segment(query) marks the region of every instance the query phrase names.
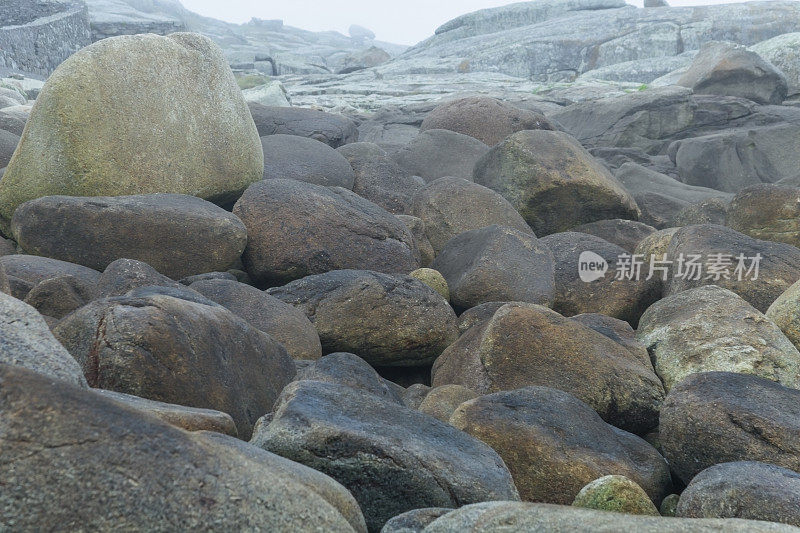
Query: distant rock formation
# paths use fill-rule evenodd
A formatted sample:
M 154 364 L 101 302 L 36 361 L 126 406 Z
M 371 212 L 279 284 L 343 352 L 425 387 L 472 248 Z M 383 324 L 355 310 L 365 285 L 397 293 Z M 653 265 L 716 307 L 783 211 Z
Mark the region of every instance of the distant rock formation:
M 89 23 L 87 8 L 82 0 L 41 0 L 34 2 L 27 0 L 3 0 L 0 5 L 0 70 L 16 71 L 43 76 L 49 75 L 61 62 L 72 54 L 90 43 Z

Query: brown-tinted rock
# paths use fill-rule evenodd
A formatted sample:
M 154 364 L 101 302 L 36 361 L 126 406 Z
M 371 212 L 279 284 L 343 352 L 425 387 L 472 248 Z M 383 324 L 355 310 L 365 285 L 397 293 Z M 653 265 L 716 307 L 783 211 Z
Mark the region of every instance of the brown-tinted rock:
M 334 186 L 352 189 L 354 180 L 353 171 L 348 162 L 341 154 L 323 142 L 313 139 L 294 135 L 277 134 L 261 137 L 261 143 L 264 154 L 264 179 L 292 179 L 308 183 L 327 186 Z
M 280 390 L 295 376 L 295 366 L 283 346 L 222 307 L 185 288 L 163 290 L 181 292 L 178 298 L 147 289 L 124 296 L 96 300 L 62 320 L 54 329 L 55 336 L 79 362 L 90 386 L 121 392 L 168 403 L 218 410 L 230 414 L 236 422 L 240 437 L 249 438 L 255 420 L 270 410 Z M 196 294 L 194 301 L 181 298 L 186 293 Z
M 79 280 L 69 274 L 44 280 L 33 286 L 24 301 L 35 308 L 43 315 L 57 319 L 62 318 L 73 311 L 81 307 L 93 299 L 95 294 L 95 287 Z
M 669 222 L 669 226 L 678 227 L 701 224 L 712 224 L 725 225 L 726 220 L 729 207 L 729 200 L 722 198 L 710 198 L 687 206 L 678 211 Z
M 568 230 L 579 225 L 600 220 L 620 218 L 637 220 L 641 214 L 635 201 L 614 176 L 570 135 L 556 131 L 533 130 L 517 132 L 493 148 L 475 165 L 474 176 L 475 182 L 494 190 L 507 199 L 539 236 Z
M 491 319 L 473 327 L 464 334 L 438 358 L 434 366 L 432 385 L 436 387 L 447 384 L 460 384 L 480 394 L 516 389 L 532 385 L 557 388 L 573 394 L 596 410 L 604 420 L 620 428 L 641 433 L 657 425 L 659 406 L 664 396 L 662 384 L 643 355 L 576 321 L 568 319 L 549 309 L 531 304 L 510 303 L 500 308 Z
M 581 225 L 574 228 L 573 231 L 594 235 L 619 246 L 632 254 L 637 246 L 643 239 L 656 231 L 655 228 L 644 223 L 630 220 L 618 219 L 604 220 Z
M 654 501 L 659 502 L 667 495 L 671 484 L 666 461 L 644 440 L 605 423 L 591 408 L 568 393 L 545 387 L 528 387 L 520 389 L 486 395 L 462 404 L 457 408 L 450 421 L 452 425 L 484 441 L 497 451 L 507 464 L 523 500 L 553 503 L 571 504 L 578 493 L 589 482 L 609 474 L 624 475 L 641 486 Z
M 129 259 L 119 259 L 109 264 L 97 281 L 95 292 L 97 298 L 121 296 L 136 288 L 152 286 L 158 286 L 176 288 L 185 288 L 179 283 L 158 272 L 148 264 L 137 260 Z
M 420 281 L 407 276 L 396 276 L 361 270 L 339 270 L 302 279 L 267 291 L 272 295 L 302 310 L 313 323 L 322 343 L 323 353 L 346 352 L 357 354 L 373 365 L 400 366 L 418 366 L 430 363 L 458 337 L 457 318 L 449 304 L 434 290 Z
M 231 311 L 257 329 L 266 333 L 282 344 L 293 359 L 319 359 L 323 354 L 318 334 L 305 314 L 280 300 L 253 287 L 235 281 L 221 280 L 206 280 L 193 283 L 190 288 Z
M 404 274 L 414 270 L 419 266 L 412 233 L 397 218 L 376 205 L 347 190 L 303 183 L 292 180 L 269 180 L 257 183 L 247 189 L 234 208 L 234 213 L 241 218 L 247 228 L 248 242 L 243 258 L 247 271 L 258 285 L 269 286 L 281 284 L 310 275 L 346 268 L 363 268 L 377 271 Z
M 410 230 L 413 236 L 416 247 L 419 252 L 419 260 L 421 267 L 428 267 L 435 258 L 435 252 L 426 234 L 425 223 L 418 217 L 410 215 L 396 215 L 399 220 Z
M 421 126 L 421 131 L 440 129 L 453 131 L 474 137 L 491 147 L 517 131 L 538 129 L 551 130 L 555 129 L 552 123 L 540 113 L 519 108 L 494 98 L 480 96 L 455 100 L 441 104 L 432 110 L 424 119 Z
M 691 375 L 672 388 L 662 406 L 659 431 L 664 452 L 672 470 L 683 482 L 688 483 L 701 471 L 716 464 L 738 461 L 761 461 L 800 472 L 800 391 L 782 386 L 772 381 L 754 376 L 724 372 L 710 372 Z
M 450 239 L 465 232 L 493 225 L 506 226 L 533 235 L 532 231 L 525 221 L 506 199 L 492 190 L 462 178 L 444 177 L 433 181 L 416 193 L 413 200 L 412 213 L 424 222 L 426 234 L 437 255 Z
M 459 316 L 459 329 L 462 334 L 469 330 L 472 327 L 476 325 L 492 318 L 498 309 L 510 302 L 487 302 L 468 309 Z
M 728 207 L 726 225 L 735 230 L 757 239 L 787 243 L 796 246 L 800 246 L 800 188 L 766 184 L 745 188 L 735 196 Z
M 96 284 L 100 277 L 100 272 L 80 265 L 43 257 L 19 254 L 0 257 L 0 263 L 9 278 L 13 289 L 15 284 L 21 288 L 14 292 L 14 296 L 20 299 L 24 299 L 30 289 L 37 284 L 48 279 L 69 275 L 74 277 L 80 282 L 89 286 Z M 19 281 L 14 282 L 11 277 Z
M 475 399 L 478 395 L 469 389 L 460 385 L 445 385 L 433 388 L 419 405 L 418 410 L 444 422 L 449 422 L 450 418 L 457 407 L 463 403 L 469 400 Z
M 489 146 L 471 136 L 444 129 L 429 129 L 422 132 L 407 145 L 391 155 L 394 160 L 409 172 L 423 178 L 427 183 L 446 176 L 458 177 L 471 180 L 475 163 L 488 152 Z

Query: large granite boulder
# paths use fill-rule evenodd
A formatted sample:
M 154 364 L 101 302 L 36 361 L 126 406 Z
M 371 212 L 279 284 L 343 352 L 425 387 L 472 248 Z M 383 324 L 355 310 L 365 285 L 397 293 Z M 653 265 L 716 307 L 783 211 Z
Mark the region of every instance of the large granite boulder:
M 241 437 L 249 438 L 256 419 L 270 410 L 281 389 L 294 377 L 294 363 L 282 345 L 219 305 L 188 289 L 145 288 L 130 292 L 127 296 L 96 300 L 62 320 L 54 329 L 55 336 L 80 364 L 90 386 L 112 390 L 164 402 L 223 411 L 233 416 Z
M 263 157 L 257 132 L 241 93 L 219 47 L 207 38 L 196 34 L 180 33 L 165 37 L 153 35 L 124 36 L 97 42 L 67 59 L 47 81 L 36 102 L 19 147 L 0 182 L 0 224 L 6 228 L 15 209 L 25 201 L 49 195 L 110 196 L 163 192 L 188 194 L 221 203 L 231 203 L 250 184 L 262 177 Z
M 529 387 L 521 389 L 491 394 L 460 404 L 450 419 L 452 425 L 485 442 L 500 454 L 510 470 L 523 500 L 570 504 L 585 485 L 596 479 L 609 474 L 624 475 L 641 486 L 654 501 L 659 502 L 667 495 L 671 485 L 667 463 L 654 448 L 640 438 L 605 423 L 591 408 L 568 393 L 545 387 Z
M 458 309 L 467 309 L 483 303 L 501 301 L 516 301 L 547 305 L 552 304 L 555 291 L 553 255 L 549 248 L 529 233 L 503 226 L 493 225 L 462 233 L 450 239 L 433 262 L 431 268 L 441 273 L 447 283 L 451 304 Z
M 352 169 L 346 159 L 325 143 L 314 139 L 284 134 L 276 134 L 260 138 L 264 155 L 264 179 L 291 179 L 319 185 L 343 187 L 352 190 L 354 178 Z
M 591 482 L 581 489 L 572 504 L 576 507 L 609 511 L 637 515 L 661 516 L 659 512 L 646 492 L 634 482 L 623 476 L 617 475 L 608 475 Z
M 691 88 L 695 94 L 711 94 L 743 97 L 761 104 L 780 104 L 786 97 L 788 88 L 785 76 L 773 65 L 745 47 L 723 42 L 711 42 L 704 45 L 688 69 L 677 82 L 678 85 Z
M 313 381 L 300 381 L 291 384 L 283 391 L 271 420 L 260 421 L 251 443 L 257 446 L 330 475 L 349 489 L 361 506 L 370 531 L 378 531 L 391 518 L 410 509 L 429 507 L 456 507 L 481 501 L 518 498 L 514 483 L 502 459 L 485 444 L 432 417 L 345 386 Z
M 304 368 L 298 370 L 295 381 L 305 380 L 332 383 L 345 386 L 375 395 L 384 400 L 404 405 L 400 393 L 405 390 L 396 390 L 391 383 L 381 378 L 372 366 L 361 358 L 352 353 L 339 352 L 327 355 L 323 357 Z
M 358 131 L 354 122 L 344 116 L 311 109 L 296 107 L 270 107 L 252 102 L 247 103 L 258 132 L 261 137 L 277 134 L 293 135 L 315 139 L 335 148 L 358 140 Z
M 121 258 L 133 259 L 145 262 L 160 272 L 175 279 L 206 272 L 226 270 L 236 263 L 244 250 L 247 240 L 246 227 L 236 216 L 211 203 L 192 196 L 172 194 L 150 194 L 137 196 L 87 197 L 47 196 L 24 203 L 15 211 L 11 224 L 12 234 L 25 252 L 79 264 L 101 271 L 114 261 Z
M 788 88 L 788 95 L 797 94 L 800 90 L 800 56 L 797 55 L 800 48 L 800 33 L 794 32 L 780 35 L 753 45 L 749 48 L 762 58 L 779 69 L 786 77 Z
M 406 276 L 396 276 L 369 271 L 351 270 L 338 270 L 301 279 L 284 286 L 270 289 L 268 293 L 298 308 L 310 318 L 320 336 L 324 353 L 347 352 L 356 354 L 371 364 L 381 366 L 417 366 L 429 364 L 458 338 L 457 317 L 447 301 L 433 289 L 419 280 Z
M 65 276 L 70 276 L 74 278 L 85 287 L 92 287 L 99 282 L 101 275 L 98 271 L 81 265 L 44 257 L 21 254 L 12 254 L 10 255 L 0 256 L 0 266 L 5 272 L 9 281 L 11 290 L 10 294 L 19 299 L 25 299 L 30 291 L 36 285 L 44 281 Z
M 520 108 L 491 97 L 480 96 L 459 99 L 441 104 L 431 111 L 422 122 L 421 131 L 444 129 L 470 136 L 491 147 L 499 143 L 511 134 L 523 130 L 555 130 L 554 125 L 541 113 Z
M 342 532 L 365 531 L 350 525 L 333 496 L 322 487 L 335 487 L 340 500 L 345 498 L 346 490 L 323 475 L 260 450 L 242 451 L 235 446 L 214 444 L 221 438 L 189 433 L 91 392 L 23 369 L 0 364 L 0 381 L 3 401 L 0 405 L 0 443 L 4 460 L 0 464 L 0 475 L 8 487 L 0 493 L 0 516 L 3 524 L 12 524 L 15 530 L 81 528 L 96 530 L 153 530 L 170 529 L 214 530 L 229 528 L 243 530 L 298 531 L 313 523 L 322 530 Z
M 377 271 L 406 274 L 419 266 L 412 234 L 402 222 L 380 207 L 348 190 L 304 183 L 293 180 L 265 180 L 250 186 L 232 210 L 246 225 L 248 236 L 248 243 L 243 256 L 244 265 L 255 282 L 262 286 L 273 286 L 306 276 L 344 268 L 363 268 Z
M 691 375 L 672 388 L 661 408 L 659 435 L 661 446 L 673 472 L 685 483 L 689 483 L 697 474 L 709 467 L 722 463 L 738 461 L 760 461 L 800 472 L 800 391 L 755 376 L 724 372 L 710 372 Z
M 695 477 L 681 495 L 676 511 L 677 516 L 695 518 L 740 518 L 784 523 L 800 527 L 800 473 L 769 464 L 753 461 L 741 461 L 715 465 L 703 471 Z
M 495 190 L 508 200 L 539 236 L 567 230 L 578 225 L 599 220 L 615 218 L 638 219 L 640 212 L 634 200 L 610 172 L 596 160 L 571 136 L 559 131 L 534 130 L 515 133 L 493 148 L 477 162 L 474 171 L 475 182 Z
M 390 155 L 396 162 L 413 174 L 422 177 L 427 183 L 443 177 L 457 177 L 472 180 L 474 164 L 489 151 L 489 147 L 472 136 L 445 129 L 430 129 L 421 132 L 414 140 L 404 147 Z
M 629 346 L 578 321 L 565 318 L 551 310 L 537 305 L 512 303 L 503 306 L 489 319 L 469 329 L 437 359 L 432 372 L 432 385 L 458 384 L 482 394 L 511 390 L 532 385 L 556 388 L 570 393 L 592 407 L 608 423 L 633 432 L 643 433 L 657 425 L 659 406 L 664 396 L 663 388 L 644 350 L 631 350 Z
M 732 291 L 714 285 L 684 291 L 658 301 L 642 315 L 636 336 L 648 349 L 656 371 L 668 390 L 691 374 L 714 371 L 735 372 L 763 377 L 793 388 L 800 388 L 800 353 L 783 334 L 777 325 Z
M 450 239 L 462 233 L 492 225 L 504 226 L 532 234 L 532 230 L 514 208 L 503 196 L 488 188 L 459 177 L 442 177 L 429 183 L 415 193 L 412 204 L 411 213 L 423 221 L 426 235 L 435 252 L 439 253 Z
M 735 230 L 757 239 L 788 243 L 796 247 L 800 247 L 800 188 L 768 184 L 749 187 L 740 191 L 729 204 L 727 212 L 726 225 Z
M 792 245 L 755 239 L 726 227 L 710 224 L 684 226 L 673 235 L 667 251 L 668 259 L 672 261 L 672 273 L 665 286 L 665 295 L 671 295 L 704 285 L 716 285 L 733 291 L 761 312 L 765 312 L 778 297 L 800 278 L 800 250 Z
M 573 231 L 593 235 L 618 246 L 631 253 L 633 253 L 637 246 L 643 239 L 656 231 L 655 228 L 644 223 L 630 220 L 618 219 L 612 219 L 608 220 L 602 220 L 581 225 L 573 229 Z

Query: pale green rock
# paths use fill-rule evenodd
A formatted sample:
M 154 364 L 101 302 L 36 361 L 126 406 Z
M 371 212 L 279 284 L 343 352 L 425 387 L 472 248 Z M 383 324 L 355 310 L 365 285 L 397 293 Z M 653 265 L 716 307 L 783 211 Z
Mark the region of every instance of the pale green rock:
M 436 270 L 428 268 L 421 268 L 410 272 L 410 276 L 421 281 L 439 293 L 444 299 L 448 301 L 450 300 L 449 289 L 447 282 L 440 272 Z
M 209 39 L 198 34 L 178 33 L 165 37 L 149 34 L 117 37 L 95 42 L 64 61 L 46 82 L 34 106 L 19 145 L 0 183 L 0 230 L 5 231 L 16 207 L 28 200 L 51 195 L 84 196 L 112 196 L 154 193 L 183 193 L 220 203 L 232 203 L 248 185 L 262 178 L 263 154 L 258 133 L 242 94 L 220 48 Z
M 572 505 L 576 507 L 640 515 L 660 516 L 659 512 L 645 491 L 637 484 L 624 476 L 616 475 L 609 475 L 600 478 L 586 485 L 577 495 Z

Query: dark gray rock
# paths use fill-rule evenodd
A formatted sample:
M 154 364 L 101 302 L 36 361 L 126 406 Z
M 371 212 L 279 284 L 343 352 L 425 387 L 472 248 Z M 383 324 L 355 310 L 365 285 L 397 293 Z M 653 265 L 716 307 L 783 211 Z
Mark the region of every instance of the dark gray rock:
M 396 215 L 399 220 L 410 230 L 414 238 L 415 245 L 419 252 L 420 267 L 428 267 L 435 257 L 435 251 L 427 236 L 425 221 L 415 216 L 409 215 Z
M 143 261 L 165 275 L 178 279 L 195 274 L 228 269 L 238 260 L 247 242 L 246 228 L 236 216 L 209 202 L 192 196 L 173 194 L 149 194 L 132 196 L 96 197 L 49 196 L 23 203 L 14 213 L 11 225 L 15 238 L 22 248 L 30 253 L 80 264 L 101 271 L 117 259 L 125 258 Z
M 455 507 L 480 501 L 518 498 L 511 476 L 499 456 L 483 443 L 429 416 L 345 386 L 311 381 L 299 381 L 291 384 L 283 391 L 272 421 L 260 423 L 252 439 L 253 444 L 328 474 L 348 488 L 361 506 L 369 529 L 376 532 L 391 518 L 411 509 L 429 507 Z
M 727 372 L 710 372 L 691 375 L 671 389 L 662 405 L 659 430 L 663 450 L 673 472 L 685 483 L 689 483 L 698 473 L 716 464 L 739 461 L 760 461 L 800 472 L 800 391 L 759 377 Z
M 572 231 L 590 234 L 601 238 L 624 249 L 629 252 L 633 253 L 640 241 L 647 236 L 655 232 L 655 228 L 644 223 L 630 220 L 618 219 L 598 221 L 575 227 Z
M 205 280 L 191 284 L 190 288 L 226 308 L 236 315 L 245 320 L 253 327 L 268 334 L 283 345 L 292 358 L 314 360 L 319 359 L 322 355 L 320 340 L 313 326 L 304 313 L 278 299 L 255 288 L 235 281 L 223 280 Z
M 257 418 L 270 411 L 279 392 L 295 375 L 294 364 L 283 347 L 266 334 L 257 330 L 224 308 L 198 295 L 194 301 L 157 292 L 148 287 L 126 296 L 96 300 L 62 320 L 54 329 L 54 335 L 80 363 L 90 385 L 168 403 L 218 410 L 232 415 L 242 438 L 249 438 Z M 193 292 L 183 287 L 183 294 Z
M 403 401 L 396 390 L 380 377 L 376 371 L 365 361 L 354 354 L 340 352 L 330 354 L 325 356 L 303 369 L 298 371 L 295 381 L 305 380 L 332 383 L 349 387 L 364 392 L 372 394 L 384 400 L 397 403 L 402 405 Z
M 800 527 L 800 474 L 784 468 L 754 461 L 743 461 L 715 465 L 703 471 L 694 478 L 680 497 L 676 512 L 677 516 L 692 518 L 740 518 L 784 523 Z
M 159 273 L 149 265 L 143 262 L 131 259 L 118 259 L 107 267 L 97 281 L 95 293 L 98 298 L 121 296 L 134 289 L 142 287 L 156 286 L 176 288 L 176 289 L 185 288 L 179 283 Z
M 81 281 L 69 274 L 57 277 L 46 279 L 33 286 L 26 296 L 24 301 L 33 307 L 43 315 L 56 319 L 60 319 L 94 299 L 96 292 L 96 287 Z
M 293 135 L 315 139 L 335 148 L 358 140 L 358 131 L 354 122 L 343 116 L 310 109 L 295 107 L 270 107 L 249 101 L 248 105 L 260 137 L 277 134 Z
M 763 184 L 746 188 L 739 192 L 727 207 L 725 224 L 735 230 L 757 239 L 767 240 L 787 243 L 800 248 L 800 188 L 768 184 Z
M 452 511 L 452 509 L 446 508 L 423 508 L 408 511 L 397 516 L 388 521 L 381 530 L 381 533 L 422 533 L 425 527 L 438 518 Z
M 452 176 L 472 180 L 474 164 L 489 151 L 489 146 L 471 136 L 444 129 L 429 129 L 422 132 L 409 144 L 391 155 L 394 160 L 413 175 L 421 176 L 427 183 L 439 178 Z
M 687 206 L 683 208 L 674 215 L 669 225 L 672 227 L 681 227 L 690 225 L 707 224 L 725 225 L 729 208 L 729 200 L 721 198 L 710 198 Z
M 332 148 L 323 142 L 310 138 L 301 137 L 294 135 L 276 134 L 260 138 L 264 155 L 264 179 L 291 179 L 319 185 L 344 187 L 352 190 L 354 177 L 352 169 L 346 160 Z
M 311 320 L 320 336 L 324 353 L 341 352 L 354 353 L 373 365 L 398 366 L 419 366 L 430 363 L 458 337 L 457 318 L 451 307 L 436 291 L 415 278 L 357 270 L 339 270 L 305 278 L 268 291 L 272 295 L 302 310 Z
M 7 166 L 20 140 L 19 136 L 11 132 L 1 129 L 0 130 L 0 168 L 3 168 Z
M 86 286 L 96 285 L 100 278 L 100 272 L 80 265 L 58 260 L 43 257 L 19 254 L 0 256 L 0 265 L 4 270 L 12 284 L 17 286 L 20 290 L 14 292 L 14 296 L 23 300 L 33 286 L 45 280 L 60 277 L 66 275 L 70 275 Z
M 468 309 L 482 303 L 501 301 L 516 301 L 547 305 L 553 303 L 554 291 L 554 260 L 550 249 L 529 233 L 502 226 L 494 225 L 465 232 L 449 240 L 431 265 L 433 269 L 439 271 L 444 277 L 449 288 L 450 300 L 455 308 Z
M 380 207 L 346 189 L 325 187 L 288 180 L 270 180 L 257 183 L 248 188 L 234 207 L 234 212 L 247 226 L 248 243 L 242 258 L 247 271 L 258 286 L 273 286 L 306 276 L 344 268 L 361 268 L 384 272 L 405 274 L 418 268 L 418 255 L 412 234 L 402 222 Z

